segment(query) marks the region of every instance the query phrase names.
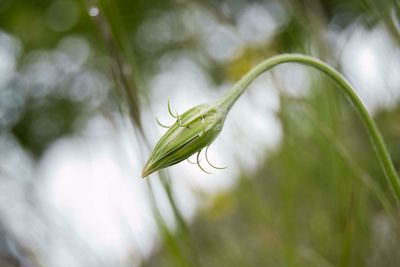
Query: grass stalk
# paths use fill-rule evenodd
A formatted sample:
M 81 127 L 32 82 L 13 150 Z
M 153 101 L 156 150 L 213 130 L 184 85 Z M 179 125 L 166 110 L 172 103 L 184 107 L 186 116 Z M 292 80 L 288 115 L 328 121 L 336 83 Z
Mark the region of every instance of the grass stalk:
M 259 64 L 250 71 L 240 80 L 233 87 L 222 99 L 216 102 L 215 106 L 219 107 L 227 113 L 237 100 L 257 77 L 275 66 L 285 63 L 298 63 L 312 67 L 326 74 L 339 85 L 338 88 L 341 89 L 358 113 L 359 117 L 364 125 L 372 143 L 393 194 L 398 203 L 400 200 L 400 180 L 395 169 L 390 155 L 380 132 L 374 120 L 368 111 L 365 105 L 353 87 L 342 74 L 327 64 L 315 58 L 299 54 L 283 54 L 268 59 Z

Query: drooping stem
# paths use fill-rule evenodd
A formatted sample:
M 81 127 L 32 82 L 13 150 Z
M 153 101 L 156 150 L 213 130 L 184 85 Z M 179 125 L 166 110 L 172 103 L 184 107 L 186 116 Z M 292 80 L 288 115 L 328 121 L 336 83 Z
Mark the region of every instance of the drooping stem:
M 283 54 L 267 59 L 258 65 L 251 70 L 241 79 L 233 87 L 224 97 L 214 104 L 227 112 L 228 112 L 236 101 L 248 87 L 259 75 L 280 64 L 292 62 L 310 66 L 324 73 L 334 80 L 339 86 L 338 86 L 344 93 L 353 105 L 356 110 L 368 133 L 383 170 L 394 195 L 398 202 L 400 202 L 400 180 L 395 169 L 390 155 L 380 132 L 374 120 L 369 113 L 365 105 L 352 86 L 343 75 L 327 64 L 315 58 L 298 54 Z

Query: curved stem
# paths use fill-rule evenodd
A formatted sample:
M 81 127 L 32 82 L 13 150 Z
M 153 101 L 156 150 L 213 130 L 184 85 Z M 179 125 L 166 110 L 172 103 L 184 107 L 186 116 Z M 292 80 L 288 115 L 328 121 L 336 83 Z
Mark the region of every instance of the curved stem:
M 369 113 L 365 105 L 352 86 L 343 75 L 327 64 L 315 58 L 298 54 L 283 54 L 267 59 L 255 67 L 236 83 L 232 89 L 220 100 L 215 105 L 226 111 L 225 116 L 236 101 L 248 87 L 253 80 L 263 73 L 275 66 L 284 63 L 292 62 L 310 66 L 324 73 L 334 80 L 338 84 L 340 88 L 348 98 L 356 110 L 368 133 L 383 170 L 394 195 L 396 200 L 400 202 L 400 180 L 395 169 L 391 158 L 380 132 L 377 127 L 375 122 Z

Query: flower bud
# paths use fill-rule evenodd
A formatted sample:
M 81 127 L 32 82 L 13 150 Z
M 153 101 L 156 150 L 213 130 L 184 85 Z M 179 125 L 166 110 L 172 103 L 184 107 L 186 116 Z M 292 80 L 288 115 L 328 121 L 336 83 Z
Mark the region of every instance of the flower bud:
M 186 159 L 211 144 L 218 135 L 222 129 L 225 117 L 224 113 L 214 106 L 207 104 L 202 104 L 190 109 L 181 115 L 162 137 L 156 145 L 142 172 L 142 177 L 145 177 L 156 171 L 178 163 Z

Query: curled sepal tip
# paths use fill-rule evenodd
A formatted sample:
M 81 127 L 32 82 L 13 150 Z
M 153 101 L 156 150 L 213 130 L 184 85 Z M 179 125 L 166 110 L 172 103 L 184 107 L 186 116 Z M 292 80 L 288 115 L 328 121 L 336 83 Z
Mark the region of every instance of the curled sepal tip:
M 208 150 L 210 146 L 207 146 L 206 150 L 205 151 L 205 156 L 206 160 L 210 166 L 214 168 L 215 169 L 224 169 L 228 168 L 226 166 L 220 167 L 213 164 L 212 164 L 208 158 Z
M 156 120 L 157 124 L 163 128 L 169 129 L 171 126 L 166 125 L 160 122 L 158 118 L 156 116 Z
M 175 115 L 172 111 L 170 103 L 170 99 L 168 96 L 168 105 L 167 103 L 168 107 L 168 111 L 169 113 L 172 117 L 177 119 L 179 116 L 176 112 Z
M 212 174 L 212 173 L 207 171 L 202 167 L 200 163 L 200 158 L 199 160 L 200 156 L 201 150 L 197 152 L 196 161 L 197 159 L 197 164 L 202 171 L 207 174 Z

